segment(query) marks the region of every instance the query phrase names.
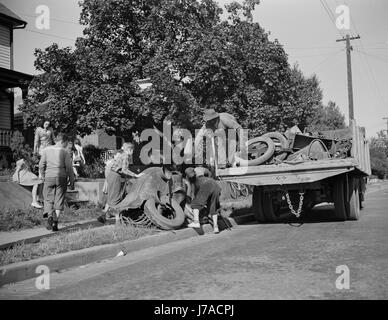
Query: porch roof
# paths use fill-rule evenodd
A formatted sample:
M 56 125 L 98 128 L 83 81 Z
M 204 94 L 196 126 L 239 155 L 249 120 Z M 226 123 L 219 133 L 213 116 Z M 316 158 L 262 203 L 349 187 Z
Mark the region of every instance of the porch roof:
M 27 87 L 29 82 L 33 79 L 33 76 L 28 74 L 23 73 L 8 69 L 0 67 L 0 88 L 8 88 L 23 87 Z

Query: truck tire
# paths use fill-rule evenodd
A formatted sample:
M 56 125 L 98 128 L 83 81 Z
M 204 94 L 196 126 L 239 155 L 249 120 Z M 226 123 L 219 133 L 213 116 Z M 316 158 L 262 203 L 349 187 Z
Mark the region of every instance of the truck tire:
M 346 199 L 347 200 L 345 196 L 345 187 L 344 180 L 345 180 L 343 175 L 342 175 L 335 177 L 333 185 L 333 196 L 332 194 L 334 205 L 334 209 L 335 219 L 339 221 L 345 221 L 347 218 L 347 211 L 345 203 Z
M 272 222 L 279 222 L 286 221 L 290 220 L 294 218 L 294 216 L 291 211 L 287 209 L 287 211 L 281 210 L 282 205 L 280 204 L 274 204 L 273 199 L 274 198 L 279 195 L 273 192 L 265 192 L 263 198 L 263 203 L 264 213 L 267 221 Z
M 366 178 L 360 178 L 359 181 L 360 182 L 359 189 L 359 194 L 360 210 L 362 210 L 364 208 L 363 203 L 365 199 L 366 183 L 364 179 Z
M 248 141 L 248 149 L 256 144 L 263 143 L 267 145 L 267 148 L 265 152 L 260 156 L 254 159 L 245 159 L 241 158 L 241 152 L 237 152 L 235 155 L 236 164 L 237 163 L 241 166 L 256 166 L 262 164 L 270 159 L 273 155 L 275 151 L 275 145 L 271 138 L 265 137 L 257 137 L 259 138 L 255 138 Z
M 264 213 L 263 204 L 263 188 L 258 186 L 255 186 L 253 191 L 252 200 L 252 207 L 255 219 L 259 222 L 266 222 L 266 218 Z
M 273 195 L 277 195 L 272 192 L 264 192 L 263 199 L 263 206 L 265 218 L 267 222 L 278 222 L 285 221 L 289 219 L 293 216 L 291 212 L 285 214 L 281 214 L 280 209 L 280 207 L 274 204 L 273 199 Z
M 161 203 L 165 205 L 167 209 L 166 210 L 162 210 L 155 199 L 153 198 L 147 200 L 144 205 L 144 212 L 149 219 L 157 226 L 164 230 L 170 230 L 179 229 L 183 224 L 185 220 L 185 215 L 183 210 L 176 200 L 171 197 L 171 203 L 166 195 L 161 198 Z
M 270 192 L 264 192 L 263 197 L 263 206 L 265 218 L 267 222 L 276 222 L 279 220 L 275 213 L 276 209 L 274 207 L 271 194 Z
M 287 138 L 282 134 L 278 132 L 270 132 L 265 134 L 261 137 L 267 137 L 271 138 L 274 142 L 276 144 L 280 144 L 281 149 L 285 149 L 289 148 L 289 142 Z M 276 149 L 279 146 L 275 145 L 275 156 L 277 160 L 282 161 L 287 157 L 287 152 L 282 152 L 278 153 Z
M 360 197 L 359 182 L 357 177 L 350 177 L 349 180 L 349 199 L 346 204 L 347 210 L 348 219 L 351 220 L 359 220 L 360 214 Z

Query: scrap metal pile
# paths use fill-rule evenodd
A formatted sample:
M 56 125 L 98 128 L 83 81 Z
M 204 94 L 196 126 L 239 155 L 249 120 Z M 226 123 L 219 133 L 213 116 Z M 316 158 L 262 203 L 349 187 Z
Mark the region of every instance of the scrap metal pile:
M 254 166 L 266 164 L 275 164 L 286 163 L 293 164 L 308 161 L 331 159 L 343 159 L 351 156 L 350 153 L 352 145 L 351 137 L 334 137 L 335 131 L 327 132 L 327 135 L 318 133 L 312 134 L 304 134 L 297 128 L 289 131 L 284 134 L 277 132 L 273 132 L 267 133 L 259 137 L 248 140 L 246 152 L 240 152 L 236 153 L 235 158 L 236 166 Z

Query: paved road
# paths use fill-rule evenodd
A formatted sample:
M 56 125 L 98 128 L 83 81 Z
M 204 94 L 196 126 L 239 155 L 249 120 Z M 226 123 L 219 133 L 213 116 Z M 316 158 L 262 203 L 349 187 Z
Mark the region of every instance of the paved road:
M 326 211 L 316 212 L 317 219 L 301 224 L 255 224 L 240 226 L 231 231 L 224 231 L 218 235 L 210 234 L 137 252 L 130 255 L 51 275 L 51 290 L 43 292 L 37 290 L 31 280 L 0 288 L 0 298 L 67 299 L 362 299 L 388 299 L 388 189 L 369 192 L 360 222 L 326 222 L 322 217 L 329 215 Z M 346 265 L 350 272 L 350 289 L 336 289 L 335 283 L 340 274 L 336 274 L 336 266 Z

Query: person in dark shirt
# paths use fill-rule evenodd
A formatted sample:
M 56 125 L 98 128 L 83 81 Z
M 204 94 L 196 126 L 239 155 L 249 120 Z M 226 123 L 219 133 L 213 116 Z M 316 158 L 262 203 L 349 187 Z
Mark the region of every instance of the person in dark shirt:
M 192 211 L 193 217 L 193 222 L 188 225 L 188 227 L 196 228 L 200 228 L 199 216 L 201 211 L 206 210 L 208 215 L 212 216 L 214 233 L 219 233 L 218 222 L 218 214 L 220 207 L 219 198 L 221 189 L 215 180 L 209 177 L 201 176 L 197 177 L 194 170 L 188 170 L 187 168 L 186 172 L 186 177 L 192 184 L 194 188 L 194 197 L 190 205 L 189 205 Z

